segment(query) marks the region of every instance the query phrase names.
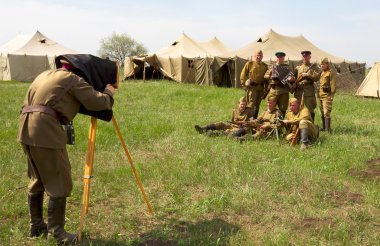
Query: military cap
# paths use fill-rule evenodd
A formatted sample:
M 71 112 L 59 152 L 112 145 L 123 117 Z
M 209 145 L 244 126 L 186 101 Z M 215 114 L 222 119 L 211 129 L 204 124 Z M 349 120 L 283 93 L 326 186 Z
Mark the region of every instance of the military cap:
M 256 50 L 255 54 L 263 54 L 262 50 Z
M 283 57 L 287 55 L 283 52 L 279 51 L 275 53 L 275 56 L 278 57 Z
M 309 51 L 301 51 L 301 53 L 303 56 L 307 55 L 311 55 L 311 52 Z
M 246 102 L 246 97 L 241 97 L 239 100 L 239 102 Z
M 327 64 L 328 66 L 329 62 L 328 58 L 325 58 L 321 60 L 321 64 Z

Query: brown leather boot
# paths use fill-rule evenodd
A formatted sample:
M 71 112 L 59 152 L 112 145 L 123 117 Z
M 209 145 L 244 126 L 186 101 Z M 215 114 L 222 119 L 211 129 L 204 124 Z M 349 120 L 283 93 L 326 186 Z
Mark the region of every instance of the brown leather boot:
M 53 235 L 56 240 L 58 245 L 75 245 L 77 241 L 77 234 L 67 233 L 64 228 L 65 224 L 66 197 L 56 198 L 50 197 L 48 207 L 48 229 L 49 235 Z
M 32 237 L 38 237 L 42 235 L 47 235 L 47 226 L 43 219 L 43 201 L 44 193 L 40 193 L 36 194 L 28 194 L 29 216 L 30 214 L 30 227 L 29 236 Z

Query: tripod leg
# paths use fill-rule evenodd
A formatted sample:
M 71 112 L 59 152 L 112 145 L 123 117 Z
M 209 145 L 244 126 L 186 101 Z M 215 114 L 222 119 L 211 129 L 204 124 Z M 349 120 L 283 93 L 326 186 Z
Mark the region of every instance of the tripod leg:
M 137 182 L 143 195 L 145 201 L 148 207 L 150 213 L 153 214 L 153 210 L 149 202 L 144 189 L 138 175 L 134 165 L 131 157 L 127 148 L 120 132 L 120 130 L 116 121 L 115 117 L 113 115 L 112 119 L 115 129 L 116 130 L 121 143 L 124 150 L 128 159 Z
M 86 161 L 84 171 L 84 175 L 83 179 L 84 185 L 82 201 L 82 207 L 81 212 L 80 223 L 78 233 L 78 241 L 81 241 L 82 237 L 82 232 L 84 221 L 85 216 L 88 212 L 89 199 L 90 193 L 90 184 L 92 176 L 93 170 L 93 165 L 95 148 L 96 130 L 96 119 L 95 117 L 91 117 L 91 123 L 89 131 L 88 143 L 87 150 Z

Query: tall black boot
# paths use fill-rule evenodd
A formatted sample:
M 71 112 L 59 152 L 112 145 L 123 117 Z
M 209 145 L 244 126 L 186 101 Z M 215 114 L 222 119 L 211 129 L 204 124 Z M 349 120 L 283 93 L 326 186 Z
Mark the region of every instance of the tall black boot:
M 326 131 L 329 133 L 331 133 L 331 118 L 325 118 Z
M 197 132 L 201 134 L 209 130 L 216 130 L 216 125 L 214 124 L 210 124 L 208 125 L 204 126 L 206 127 L 202 127 L 198 125 L 196 125 L 194 126 Z
M 56 240 L 58 245 L 75 245 L 77 240 L 77 235 L 75 234 L 67 233 L 64 228 L 65 224 L 66 197 L 56 198 L 50 197 L 48 207 L 48 231 L 50 235 L 53 235 Z
M 300 149 L 303 150 L 304 150 L 309 146 L 309 142 L 307 128 L 302 128 L 304 129 L 300 129 L 300 139 L 301 145 Z
M 232 134 L 233 137 L 239 137 L 243 136 L 246 132 L 244 128 L 242 128 Z
M 29 236 L 32 237 L 38 237 L 41 235 L 47 235 L 47 226 L 43 219 L 43 201 L 44 193 L 40 193 L 38 194 L 29 194 L 28 196 L 28 200 L 30 219 L 30 229 Z
M 314 123 L 315 116 L 315 112 L 311 112 L 312 123 L 313 122 Z
M 325 117 L 324 116 L 320 117 L 322 118 L 322 125 L 323 125 L 322 129 L 319 130 L 321 131 L 325 131 L 326 130 Z
M 252 114 L 253 119 L 257 119 L 258 115 L 258 110 L 254 110 Z

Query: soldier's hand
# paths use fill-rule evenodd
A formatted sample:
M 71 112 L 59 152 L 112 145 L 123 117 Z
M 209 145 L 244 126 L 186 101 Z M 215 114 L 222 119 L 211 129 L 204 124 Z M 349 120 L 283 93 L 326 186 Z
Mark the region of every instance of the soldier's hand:
M 252 86 L 251 85 L 251 83 L 250 79 L 247 79 L 245 82 L 245 86 L 248 87 Z
M 308 77 L 308 73 L 302 73 L 302 77 L 305 77 L 303 78 Z
M 282 121 L 284 124 L 288 124 L 289 122 L 289 120 L 284 120 Z
M 116 93 L 117 89 L 112 85 L 111 84 L 107 84 L 105 90 L 107 90 L 111 92 L 112 94 L 112 95 Z

